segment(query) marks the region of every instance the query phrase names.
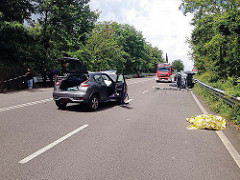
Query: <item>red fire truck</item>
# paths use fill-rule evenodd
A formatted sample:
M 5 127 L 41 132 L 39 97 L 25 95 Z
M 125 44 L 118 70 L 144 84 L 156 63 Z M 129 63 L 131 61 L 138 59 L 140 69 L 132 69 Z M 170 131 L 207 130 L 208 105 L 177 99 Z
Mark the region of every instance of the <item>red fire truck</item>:
M 157 65 L 156 76 L 156 80 L 157 82 L 161 81 L 168 82 L 172 82 L 172 75 L 173 69 L 171 65 L 166 63 L 161 63 L 163 64 L 159 64 Z

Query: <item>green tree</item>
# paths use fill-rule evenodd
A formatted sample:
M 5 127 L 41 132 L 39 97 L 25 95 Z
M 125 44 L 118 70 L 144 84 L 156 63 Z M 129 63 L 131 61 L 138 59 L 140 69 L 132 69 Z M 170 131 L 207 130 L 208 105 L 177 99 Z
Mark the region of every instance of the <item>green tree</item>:
M 203 0 L 182 0 L 181 8 L 185 14 L 189 12 L 194 14 L 194 17 L 192 21 L 192 24 L 194 27 L 191 38 L 189 41 L 192 49 L 192 56 L 195 64 L 200 73 L 207 72 L 210 76 L 210 81 L 216 81 L 219 79 L 226 79 L 230 76 L 239 76 L 240 66 L 240 55 L 239 51 L 240 43 L 240 25 L 239 27 L 240 19 L 240 2 L 236 0 L 223 1 Z
M 182 61 L 183 60 L 175 60 L 172 62 L 172 66 L 175 72 L 175 69 L 177 72 L 181 72 L 179 71 L 184 70 L 184 65 Z
M 21 66 L 31 58 L 31 55 L 29 51 L 28 51 L 33 41 L 33 39 L 28 30 L 25 26 L 17 22 L 0 22 L 0 61 L 2 65 L 14 64 L 20 66 Z
M 43 66 L 46 66 L 46 63 L 58 56 L 63 56 L 72 51 L 77 50 L 86 39 L 86 35 L 92 30 L 96 21 L 98 17 L 98 14 L 90 10 L 88 3 L 89 3 L 89 0 L 67 0 L 69 1 L 61 0 L 56 1 L 54 0 L 38 0 L 38 4 L 37 9 L 41 16 L 39 19 L 39 23 L 41 26 L 42 31 L 42 35 L 41 42 L 44 48 Z
M 32 55 L 29 50 L 33 42 L 33 38 L 30 33 L 27 27 L 23 24 L 25 20 L 30 20 L 31 14 L 35 12 L 34 5 L 33 7 L 32 1 L 26 0 L 11 0 L 13 1 L 2 0 L 0 4 L 0 66 L 23 66 L 27 62 L 31 60 Z
M 144 47 L 144 53 L 143 57 L 144 61 L 144 67 L 143 65 L 145 72 L 156 72 L 156 68 L 157 64 L 162 63 L 164 62 L 163 55 L 162 51 L 160 50 L 156 47 L 152 47 L 152 45 L 148 43 L 146 43 Z
M 125 58 L 124 60 L 123 56 L 125 53 L 122 48 L 118 43 L 115 36 L 115 32 L 113 28 L 109 22 L 102 22 L 104 23 L 99 23 L 95 28 L 91 34 L 86 44 L 86 47 L 89 53 L 89 57 L 91 61 L 93 71 L 98 71 L 112 69 L 117 69 L 117 70 L 122 72 L 123 71 L 123 67 L 125 63 Z
M 34 6 L 31 0 L 1 0 L 0 6 L 0 10 L 1 14 L 0 19 L 2 21 L 6 21 L 11 22 L 16 21 L 23 24 L 24 20 L 30 20 L 30 18 L 31 14 L 35 12 Z
M 82 44 L 81 48 L 75 52 L 69 53 L 73 56 L 77 57 L 87 65 L 89 70 L 96 71 L 111 69 L 115 69 L 121 72 L 128 73 L 135 73 L 140 70 L 146 72 L 153 71 L 156 64 L 163 61 L 162 55 L 162 51 L 157 48 L 153 48 L 150 44 L 146 43 L 143 37 L 140 32 L 138 32 L 132 27 L 128 25 L 122 25 L 115 22 L 103 22 L 97 24 L 91 34 L 89 34 L 89 37 L 85 44 Z

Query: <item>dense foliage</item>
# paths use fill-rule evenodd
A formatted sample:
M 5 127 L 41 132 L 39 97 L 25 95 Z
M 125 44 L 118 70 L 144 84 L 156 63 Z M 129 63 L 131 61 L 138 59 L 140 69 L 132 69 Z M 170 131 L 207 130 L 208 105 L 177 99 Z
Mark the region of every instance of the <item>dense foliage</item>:
M 192 50 L 192 57 L 194 61 L 195 65 L 198 70 L 200 74 L 207 73 L 209 78 L 209 82 L 217 82 L 220 78 L 220 80 L 224 80 L 230 77 L 237 79 L 240 73 L 240 5 L 240 0 L 230 0 L 226 1 L 214 0 L 182 0 L 182 5 L 180 7 L 185 14 L 189 12 L 195 14 L 191 24 L 195 27 L 189 40 Z
M 0 69 L 8 67 L 24 68 L 29 67 L 37 73 L 40 73 L 43 68 L 52 69 L 55 65 L 54 59 L 65 56 L 70 56 L 77 57 L 85 63 L 90 71 L 96 71 L 110 69 L 116 69 L 121 72 L 132 73 L 139 71 L 153 71 L 155 64 L 163 61 L 161 50 L 154 48 L 146 42 L 142 34 L 133 27 L 126 24 L 124 25 L 113 22 L 108 22 L 96 23 L 99 13 L 94 11 L 91 11 L 88 4 L 90 0 L 23 0 L 15 0 L 9 1 L 3 0 L 0 5 Z
M 116 69 L 121 72 L 128 73 L 135 73 L 139 71 L 147 72 L 155 70 L 155 65 L 159 62 L 163 62 L 162 52 L 156 48 L 151 47 L 151 45 L 147 44 L 141 33 L 141 32 L 136 31 L 134 27 L 127 25 L 122 25 L 115 22 L 104 22 L 96 24 L 93 30 L 89 35 L 89 37 L 85 43 L 81 48 L 74 52 L 71 52 L 70 55 L 81 59 L 84 63 L 88 65 L 88 69 L 94 71 L 99 71 L 109 69 Z
M 182 61 L 180 60 L 174 60 L 172 63 L 173 70 L 177 72 L 181 72 L 179 71 L 184 70 L 184 65 Z

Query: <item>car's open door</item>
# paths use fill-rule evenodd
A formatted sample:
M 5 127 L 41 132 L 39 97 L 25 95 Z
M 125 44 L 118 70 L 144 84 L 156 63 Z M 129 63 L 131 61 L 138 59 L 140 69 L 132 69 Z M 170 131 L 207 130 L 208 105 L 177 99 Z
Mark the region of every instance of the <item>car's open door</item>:
M 127 89 L 128 89 L 125 78 L 124 79 L 124 75 L 120 74 L 118 76 L 117 74 L 116 86 L 116 90 L 117 96 L 122 103 L 128 96 Z

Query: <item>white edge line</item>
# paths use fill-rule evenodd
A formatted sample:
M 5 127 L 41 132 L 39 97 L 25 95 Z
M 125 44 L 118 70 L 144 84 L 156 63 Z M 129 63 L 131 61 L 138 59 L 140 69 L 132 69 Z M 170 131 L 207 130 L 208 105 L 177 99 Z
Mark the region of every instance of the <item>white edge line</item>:
M 209 114 L 208 113 L 204 107 L 202 105 L 195 95 L 194 95 L 192 91 L 191 92 L 191 93 L 194 99 L 203 113 L 205 114 Z
M 225 146 L 231 155 L 238 166 L 240 169 L 240 156 L 238 152 L 236 150 L 232 145 L 228 139 L 224 134 L 222 131 L 216 131 L 217 134 L 222 141 Z
M 63 141 L 80 131 L 84 129 L 90 125 L 87 124 L 85 125 L 84 125 L 73 131 L 60 138 L 52 143 L 37 151 L 23 159 L 19 161 L 19 163 L 24 164 L 35 158 L 48 150 L 52 148 Z
M 239 154 L 228 139 L 224 134 L 222 131 L 215 131 L 221 140 L 228 151 L 240 169 L 240 156 Z M 200 108 L 204 114 L 207 114 L 207 111 L 206 110 L 201 104 L 197 98 L 193 93 L 191 90 L 191 93 L 194 99 L 197 103 Z

